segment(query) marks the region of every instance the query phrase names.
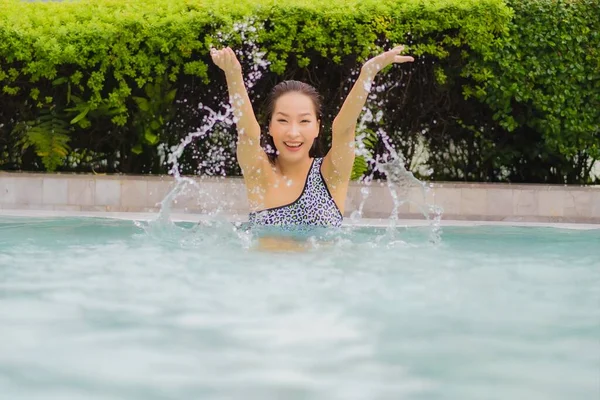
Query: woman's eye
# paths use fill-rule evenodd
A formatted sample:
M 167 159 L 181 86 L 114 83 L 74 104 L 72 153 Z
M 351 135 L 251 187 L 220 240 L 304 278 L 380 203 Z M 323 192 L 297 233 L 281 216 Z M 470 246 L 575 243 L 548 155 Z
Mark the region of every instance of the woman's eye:
M 304 123 L 308 123 L 311 121 L 309 120 L 303 120 L 300 122 Z
M 287 121 L 283 119 L 280 119 L 276 121 L 280 122 L 284 123 L 287 122 Z

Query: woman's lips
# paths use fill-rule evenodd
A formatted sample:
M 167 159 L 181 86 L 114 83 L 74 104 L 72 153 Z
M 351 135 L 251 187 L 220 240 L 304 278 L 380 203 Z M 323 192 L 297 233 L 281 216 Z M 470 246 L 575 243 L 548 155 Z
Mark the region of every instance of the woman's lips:
M 290 151 L 294 152 L 299 150 L 302 147 L 303 143 L 293 143 L 287 144 L 289 143 L 284 142 L 284 146 L 285 145 L 287 150 Z

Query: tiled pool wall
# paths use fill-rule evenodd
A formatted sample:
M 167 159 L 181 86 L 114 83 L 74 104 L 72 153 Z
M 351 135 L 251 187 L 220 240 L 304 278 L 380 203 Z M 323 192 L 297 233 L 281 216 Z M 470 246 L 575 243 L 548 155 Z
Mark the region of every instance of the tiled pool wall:
M 428 203 L 443 207 L 443 219 L 452 220 L 594 223 L 600 223 L 600 186 L 586 186 L 523 184 L 450 183 L 438 182 L 433 184 L 426 194 L 418 187 L 411 187 L 406 195 L 399 193 L 400 197 L 407 197 L 409 201 L 398 208 L 398 218 L 413 219 L 424 219 L 420 209 Z M 0 172 L 0 210 L 37 210 L 131 212 L 154 212 L 159 210 L 161 201 L 174 186 L 173 177 L 70 174 L 49 174 Z M 247 210 L 245 187 L 241 178 L 211 178 L 192 178 L 198 187 L 190 186 L 188 192 L 180 195 L 171 210 L 188 213 L 202 213 L 219 208 L 230 214 L 246 214 Z M 393 200 L 387 185 L 379 182 L 370 185 L 367 198 L 363 205 L 363 218 L 387 218 L 393 210 Z M 349 190 L 345 213 L 347 217 L 358 208 L 363 198 L 362 184 L 352 182 Z

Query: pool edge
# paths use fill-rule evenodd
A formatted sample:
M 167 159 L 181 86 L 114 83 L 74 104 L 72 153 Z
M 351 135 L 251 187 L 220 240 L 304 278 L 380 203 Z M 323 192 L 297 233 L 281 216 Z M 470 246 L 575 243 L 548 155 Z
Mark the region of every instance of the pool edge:
M 158 214 L 150 212 L 112 212 L 78 211 L 36 210 L 0 210 L 0 217 L 16 217 L 45 218 L 60 217 L 98 218 L 145 221 L 157 219 Z M 539 222 L 517 221 L 460 220 L 459 220 L 443 219 L 439 222 L 442 227 L 449 226 L 469 227 L 476 226 L 503 226 L 534 227 L 547 227 L 580 230 L 591 230 L 600 229 L 600 224 L 578 223 Z M 390 220 L 382 218 L 364 218 L 357 220 L 346 218 L 343 224 L 347 226 L 363 226 L 382 227 L 389 226 Z M 175 222 L 196 222 L 212 218 L 205 214 L 181 213 L 171 213 L 169 219 Z M 396 221 L 396 226 L 427 226 L 431 222 L 423 219 L 400 219 Z M 232 222 L 246 222 L 246 215 L 230 214 L 220 217 Z

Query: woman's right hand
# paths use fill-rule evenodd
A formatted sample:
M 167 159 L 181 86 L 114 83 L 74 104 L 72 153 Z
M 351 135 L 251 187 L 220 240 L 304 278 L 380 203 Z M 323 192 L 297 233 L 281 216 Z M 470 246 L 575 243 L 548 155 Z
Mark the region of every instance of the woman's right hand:
M 236 73 L 241 72 L 241 66 L 234 52 L 230 47 L 226 47 L 226 48 L 219 50 L 212 48 L 210 52 L 213 62 L 227 74 Z
M 405 56 L 400 54 L 405 50 L 404 45 L 400 45 L 395 47 L 391 50 L 384 52 L 375 57 L 370 59 L 363 65 L 362 70 L 366 72 L 370 75 L 375 75 L 384 68 L 391 64 L 396 63 L 400 63 L 413 62 L 414 58 L 411 56 Z

